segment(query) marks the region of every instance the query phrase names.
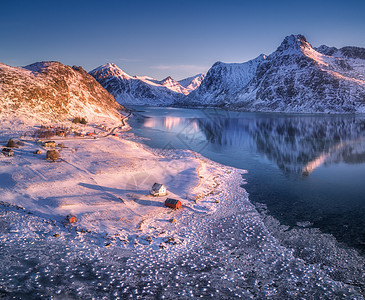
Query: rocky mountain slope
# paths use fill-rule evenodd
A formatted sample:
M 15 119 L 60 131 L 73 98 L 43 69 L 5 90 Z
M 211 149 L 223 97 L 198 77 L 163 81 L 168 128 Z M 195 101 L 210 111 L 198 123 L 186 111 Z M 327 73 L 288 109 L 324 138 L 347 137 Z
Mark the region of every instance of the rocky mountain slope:
M 177 103 L 181 105 L 220 106 L 251 111 L 310 112 L 329 112 L 346 113 L 365 112 L 365 49 L 356 47 L 346 47 L 339 49 L 322 46 L 316 49 L 311 46 L 303 35 L 292 35 L 285 38 L 277 50 L 267 57 L 262 56 L 243 64 L 228 64 L 216 63 L 208 72 L 200 87 Z M 250 70 L 245 73 L 241 69 Z
M 12 67 L 0 63 L 0 97 L 1 107 L 0 116 L 3 120 L 15 118 L 25 123 L 31 123 L 63 121 L 70 120 L 77 116 L 85 117 L 90 121 L 101 118 L 114 119 L 120 119 L 118 110 L 124 108 L 115 101 L 115 100 L 96 80 L 80 67 L 72 67 L 64 65 L 58 62 L 40 62 L 24 67 Z
M 97 81 L 113 95 L 119 103 L 129 105 L 154 105 L 158 106 L 171 105 L 179 98 L 190 93 L 194 89 L 199 86 L 200 82 L 205 77 L 201 74 L 190 78 L 190 81 L 185 79 L 188 83 L 185 87 L 172 78 L 170 76 L 160 81 L 146 76 L 130 76 L 113 63 L 109 63 L 92 70 L 90 73 Z

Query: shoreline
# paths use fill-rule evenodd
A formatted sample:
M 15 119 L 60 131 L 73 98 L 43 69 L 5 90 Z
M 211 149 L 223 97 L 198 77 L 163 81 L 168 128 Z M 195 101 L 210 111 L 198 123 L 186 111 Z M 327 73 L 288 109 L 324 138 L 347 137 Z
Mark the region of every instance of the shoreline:
M 130 248 L 146 246 L 143 240 L 149 241 L 148 245 L 154 248 L 172 246 L 164 242 L 175 234 L 174 225 L 168 224 L 170 216 L 178 216 L 185 210 L 207 213 L 214 211 L 221 201 L 203 202 L 210 195 L 214 195 L 217 187 L 216 176 L 212 179 L 207 172 L 208 167 L 211 173 L 218 170 L 218 165 L 190 151 L 178 150 L 160 152 L 138 142 L 115 137 L 110 133 L 97 139 L 85 138 L 54 138 L 56 142 L 65 142 L 65 148 L 60 149 L 61 161 L 55 164 L 51 164 L 43 159 L 43 155 L 34 155 L 32 149 L 39 147 L 35 142 L 27 138 L 22 140 L 26 146 L 15 149 L 15 156 L 7 160 L 3 157 L 1 161 L 5 163 L 0 168 L 0 173 L 11 175 L 12 185 L 0 185 L 4 193 L 3 201 L 9 204 L 22 207 L 28 212 L 46 218 L 54 220 L 60 228 L 64 225 L 66 215 L 75 215 L 78 220 L 75 224 L 66 225 L 69 231 L 75 230 L 77 234 L 87 232 L 106 236 L 105 242 L 99 243 L 101 247 L 112 245 Z M 149 196 L 149 186 L 156 181 L 160 181 L 167 185 L 169 192 L 167 196 L 179 199 L 183 202 L 183 209 L 175 212 L 164 207 L 163 202 L 166 197 L 156 198 Z M 158 234 L 157 230 L 163 232 L 167 226 L 171 232 L 171 236 Z M 150 229 L 140 230 L 139 224 L 144 224 L 144 229 L 149 222 Z M 164 220 L 151 225 L 157 217 Z M 84 127 L 96 128 L 93 124 Z M 40 148 L 43 153 L 49 148 Z M 151 237 L 158 242 L 151 243 Z M 26 168 L 21 173 L 19 168 Z M 119 177 L 120 185 L 115 179 Z M 183 240 L 176 237 L 179 243 Z M 112 131 L 121 128 L 117 126 Z M 11 165 L 5 166 L 8 161 Z M 59 176 L 55 173 L 65 174 Z
M 28 270 L 28 260 L 51 253 L 62 260 L 54 262 L 51 255 L 37 265 L 43 265 L 42 278 L 51 278 L 46 265 L 51 263 L 61 266 L 71 263 L 76 264 L 75 268 L 65 268 L 61 280 L 65 286 L 59 293 L 65 297 L 79 285 L 71 279 L 82 269 L 83 263 L 92 266 L 96 273 L 108 274 L 108 281 L 83 279 L 84 288 L 76 293 L 80 297 L 85 297 L 91 291 L 95 291 L 95 282 L 103 284 L 107 290 L 97 292 L 99 296 L 111 291 L 110 282 L 119 282 L 117 289 L 119 295 L 131 295 L 133 287 L 147 298 L 146 290 L 156 294 L 156 285 L 163 282 L 164 295 L 179 295 L 185 298 L 188 288 L 181 290 L 179 286 L 167 285 L 173 278 L 184 286 L 191 286 L 195 294 L 231 297 L 270 297 L 278 298 L 290 295 L 304 297 L 309 293 L 325 296 L 342 294 L 348 297 L 359 297 L 363 295 L 361 279 L 361 262 L 365 261 L 354 250 L 341 248 L 333 237 L 311 228 L 289 230 L 268 214 L 261 212 L 250 202 L 249 195 L 243 187 L 245 171 L 217 163 L 189 150 L 175 150 L 153 149 L 142 143 L 130 140 L 131 134 L 124 138 L 110 136 L 101 139 L 68 141 L 67 148 L 60 153 L 65 160 L 54 164 L 32 154 L 34 143 L 27 141 L 24 147 L 16 149 L 16 156 L 9 159 L 1 158 L 0 174 L 11 174 L 6 186 L 1 186 L 4 196 L 12 205 L 1 202 L 0 237 L 0 248 L 14 255 L 14 261 L 0 263 L 5 273 L 11 274 L 12 266 L 20 264 L 24 270 Z M 163 198 L 150 197 L 147 192 L 152 184 L 159 181 L 165 183 L 170 193 L 166 196 L 181 199 L 183 203 L 183 209 L 174 211 L 163 206 Z M 76 225 L 66 224 L 64 217 L 70 213 L 78 217 Z M 19 292 L 18 286 L 5 285 L 9 292 Z M 29 277 L 27 291 L 32 291 L 34 279 Z M 41 291 L 48 288 L 37 282 Z M 209 282 L 202 281 L 203 277 L 212 278 Z M 11 275 L 16 283 L 17 275 Z M 138 290 L 141 283 L 144 290 Z M 177 265 L 180 269 L 172 272 Z M 296 286 L 297 281 L 304 287 Z M 55 295 L 52 291 L 45 294 Z

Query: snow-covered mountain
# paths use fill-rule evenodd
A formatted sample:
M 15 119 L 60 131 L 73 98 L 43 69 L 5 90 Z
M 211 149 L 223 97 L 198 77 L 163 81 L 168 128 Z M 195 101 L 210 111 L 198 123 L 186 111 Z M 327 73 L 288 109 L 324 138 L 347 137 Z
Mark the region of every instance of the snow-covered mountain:
M 191 92 L 185 101 L 190 104 L 194 103 L 198 105 L 205 104 L 219 106 L 229 103 L 235 93 L 239 91 L 251 81 L 255 74 L 258 66 L 262 61 L 266 59 L 265 55 L 262 54 L 254 59 L 244 63 L 226 63 L 218 62 L 213 65 L 200 85 L 195 91 Z
M 92 76 L 116 98 L 118 102 L 124 104 L 164 106 L 172 105 L 179 106 L 216 106 L 251 111 L 306 112 L 365 113 L 365 49 L 356 47 L 346 47 L 339 49 L 333 47 L 323 46 L 314 49 L 303 35 L 292 35 L 286 37 L 277 50 L 268 56 L 261 54 L 256 58 L 244 63 L 226 63 L 218 62 L 213 65 L 206 75 L 202 74 L 178 81 L 168 77 L 161 81 L 145 76 L 130 76 L 113 64 L 107 64 L 89 72 Z
M 15 118 L 24 123 L 41 122 L 49 122 L 71 120 L 76 116 L 86 117 L 90 121 L 94 119 L 107 118 L 111 118 L 116 120 L 120 119 L 118 109 L 124 108 L 116 102 L 113 96 L 108 93 L 96 80 L 80 67 L 72 67 L 64 65 L 58 62 L 40 62 L 24 67 L 13 67 L 0 63 L 0 98 L 1 106 L 0 117 L 4 120 Z
M 109 63 L 92 70 L 90 73 L 96 80 L 114 96 L 119 103 L 129 105 L 152 105 L 161 106 L 173 104 L 178 98 L 188 94 L 192 90 L 197 87 L 198 87 L 203 77 L 201 74 L 197 76 L 187 79 L 188 84 L 186 87 L 182 85 L 177 81 L 170 77 L 170 76 L 160 81 L 150 77 L 144 76 L 130 76 L 113 63 Z
M 189 93 L 187 89 L 184 87 L 178 82 L 169 76 L 168 77 L 164 79 L 159 83 L 162 85 L 173 91 L 186 95 Z
M 292 35 L 285 38 L 281 45 L 270 55 L 266 57 L 262 55 L 255 59 L 242 64 L 230 64 L 216 63 L 208 72 L 200 87 L 177 103 L 188 106 L 194 105 L 221 106 L 251 111 L 311 112 L 335 112 L 342 113 L 365 112 L 365 49 L 356 47 L 346 47 L 339 49 L 322 46 L 316 49 L 311 46 L 303 35 Z
M 190 77 L 184 79 L 177 82 L 182 86 L 185 87 L 188 92 L 187 94 L 191 93 L 193 91 L 199 87 L 204 79 L 206 75 L 207 74 L 201 73 L 200 74 Z

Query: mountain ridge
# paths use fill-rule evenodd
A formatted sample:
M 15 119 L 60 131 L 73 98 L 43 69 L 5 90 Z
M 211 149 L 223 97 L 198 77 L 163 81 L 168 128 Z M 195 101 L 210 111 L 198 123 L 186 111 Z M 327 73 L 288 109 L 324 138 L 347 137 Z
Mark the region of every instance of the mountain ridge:
M 188 106 L 215 106 L 250 111 L 261 111 L 313 113 L 365 113 L 365 49 L 357 47 L 344 47 L 340 49 L 326 46 L 320 46 L 317 52 L 303 35 L 291 35 L 286 37 L 276 50 L 256 64 L 257 58 L 241 65 L 246 67 L 250 64 L 255 66 L 249 76 L 241 75 L 237 72 L 233 74 L 225 70 L 225 64 L 218 62 L 214 64 L 201 84 L 197 89 L 186 97 L 177 101 L 175 105 Z M 242 79 L 242 84 L 232 84 L 230 78 L 238 76 L 237 82 Z
M 192 78 L 190 84 L 186 87 L 182 86 L 180 83 L 169 76 L 160 81 L 147 76 L 131 76 L 129 75 L 113 63 L 109 63 L 98 67 L 89 72 L 96 80 L 114 96 L 119 103 L 130 105 L 152 105 L 163 106 L 172 105 L 178 98 L 188 94 L 192 90 L 198 86 L 203 78 L 200 74 Z

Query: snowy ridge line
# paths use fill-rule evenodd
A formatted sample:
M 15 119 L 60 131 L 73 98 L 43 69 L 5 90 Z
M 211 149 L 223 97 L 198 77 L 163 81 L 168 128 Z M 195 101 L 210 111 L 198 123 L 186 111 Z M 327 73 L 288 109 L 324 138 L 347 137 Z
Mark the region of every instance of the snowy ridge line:
M 174 102 L 176 98 L 188 94 L 193 90 L 199 86 L 204 77 L 204 74 L 199 74 L 190 78 L 183 80 L 184 86 L 169 76 L 160 81 L 147 76 L 131 76 L 112 63 L 108 63 L 97 68 L 89 72 L 100 84 L 112 94 L 119 103 L 123 103 L 131 105 L 170 105 Z
M 291 35 L 286 37 L 277 50 L 267 56 L 262 54 L 257 58 L 241 64 L 229 64 L 217 62 L 210 68 L 200 86 L 186 96 L 177 98 L 173 105 L 184 107 L 218 107 L 233 110 L 271 112 L 320 113 L 365 113 L 365 49 L 357 47 L 344 47 L 340 49 L 323 46 L 314 49 L 303 35 Z

